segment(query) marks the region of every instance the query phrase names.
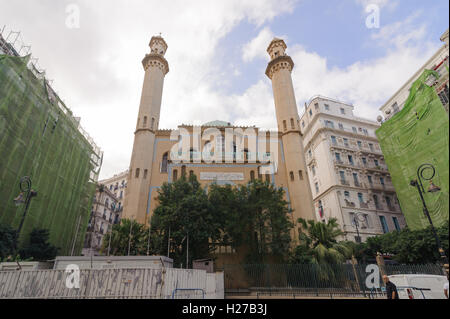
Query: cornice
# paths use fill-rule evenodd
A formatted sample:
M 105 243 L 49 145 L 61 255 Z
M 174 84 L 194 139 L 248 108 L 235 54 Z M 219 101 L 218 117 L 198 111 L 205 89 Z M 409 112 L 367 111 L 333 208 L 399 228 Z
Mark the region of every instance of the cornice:
M 145 71 L 146 70 L 151 66 L 159 67 L 165 76 L 169 71 L 169 66 L 167 61 L 162 55 L 153 53 L 148 53 L 150 54 L 146 54 L 146 55 L 142 61 L 143 66 Z
M 294 63 L 291 57 L 287 55 L 283 55 L 285 56 L 280 56 L 270 61 L 266 69 L 265 75 L 266 74 L 271 80 L 273 75 L 273 74 L 280 69 L 287 69 L 291 72 L 294 66 Z

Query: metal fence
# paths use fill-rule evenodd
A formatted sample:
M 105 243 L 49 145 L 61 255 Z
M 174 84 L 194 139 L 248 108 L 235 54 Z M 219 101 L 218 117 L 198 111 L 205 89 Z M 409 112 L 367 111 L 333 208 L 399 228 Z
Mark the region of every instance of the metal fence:
M 376 298 L 383 295 L 382 290 L 369 290 L 366 286 L 366 278 L 368 274 L 365 268 L 369 265 L 359 264 L 354 265 L 350 264 L 323 265 L 309 264 L 291 265 L 279 264 L 268 265 L 254 264 L 252 265 L 225 265 L 223 269 L 225 278 L 225 290 L 229 293 L 247 295 L 252 293 L 253 296 L 288 296 L 292 297 L 299 296 L 325 296 L 357 297 Z M 380 269 L 381 274 L 393 275 L 398 274 L 430 274 L 441 275 L 445 274 L 441 266 L 432 264 L 424 265 L 387 265 Z
M 92 298 L 105 299 L 111 298 L 118 299 L 169 299 L 173 298 L 182 299 L 199 299 L 203 298 L 214 299 L 224 299 L 223 273 L 207 274 L 205 270 L 177 269 L 172 268 L 162 269 L 144 269 L 88 269 L 79 271 L 79 287 L 70 288 L 70 283 L 68 286 L 69 274 L 64 270 L 33 270 L 11 271 L 0 271 L 0 298 L 58 298 L 88 299 Z

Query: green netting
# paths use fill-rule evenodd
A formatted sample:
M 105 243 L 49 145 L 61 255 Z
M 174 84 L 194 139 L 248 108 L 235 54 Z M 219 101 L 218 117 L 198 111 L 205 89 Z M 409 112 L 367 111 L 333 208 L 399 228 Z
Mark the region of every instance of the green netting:
M 438 226 L 448 223 L 449 217 L 449 120 L 448 115 L 434 89 L 426 84 L 428 77 L 432 75 L 438 78 L 439 76 L 435 71 L 425 70 L 418 80 L 414 82 L 410 90 L 410 94 L 402 110 L 383 124 L 376 132 L 399 200 L 409 228 L 414 229 L 424 228 L 430 224 L 423 213 L 422 206 L 418 191 L 415 187 L 410 186 L 410 181 L 416 179 L 418 166 L 428 162 L 436 167 L 436 175 L 433 179 L 433 183 L 441 187 L 441 191 L 437 193 L 426 193 L 424 197 L 434 224 Z M 429 184 L 425 180 L 424 184 L 425 192 L 428 188 Z M 425 177 L 430 172 L 424 171 Z
M 38 192 L 38 196 L 33 198 L 22 229 L 20 240 L 22 244 L 34 226 L 50 230 L 50 242 L 61 248 L 60 254 L 70 254 L 74 245 L 74 254 L 79 254 L 83 245 L 84 237 L 90 213 L 95 186 L 93 179 L 95 169 L 97 169 L 95 161 L 99 155 L 81 132 L 71 113 L 47 85 L 44 79 L 39 77 L 28 68 L 29 57 L 20 57 L 0 55 L 0 222 L 18 228 L 25 205 L 16 206 L 13 200 L 19 193 L 19 179 L 24 176 L 30 176 L 32 180 L 32 188 Z

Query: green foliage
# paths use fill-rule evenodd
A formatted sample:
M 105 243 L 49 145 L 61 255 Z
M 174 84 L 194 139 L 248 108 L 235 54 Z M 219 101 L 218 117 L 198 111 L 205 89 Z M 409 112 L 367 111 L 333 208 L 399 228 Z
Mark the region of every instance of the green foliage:
M 8 225 L 0 224 L 0 260 L 5 260 L 9 257 L 13 257 L 11 256 L 14 255 L 14 247 L 16 246 L 17 242 L 16 230 L 12 228 L 12 227 Z
M 436 241 L 430 226 L 424 229 L 414 231 L 406 228 L 398 232 L 393 232 L 370 238 L 364 243 L 360 244 L 357 248 L 358 251 L 356 255 L 358 259 L 364 261 L 375 258 L 377 252 L 390 254 L 394 255 L 393 259 L 400 263 L 411 264 L 418 264 L 435 263 L 440 261 L 440 257 Z M 449 223 L 436 229 L 439 238 L 447 257 L 449 253 Z
M 58 252 L 58 248 L 49 243 L 49 230 L 45 229 L 34 228 L 31 232 L 28 241 L 20 251 L 19 255 L 24 259 L 28 259 L 32 258 L 33 260 L 42 261 L 49 260 L 55 258 Z
M 266 256 L 271 255 L 279 258 L 283 258 L 288 254 L 291 237 L 289 232 L 292 228 L 292 224 L 288 218 L 290 211 L 288 207 L 288 203 L 284 200 L 284 189 L 276 187 L 269 183 L 256 180 L 245 185 L 238 187 L 211 185 L 209 193 L 209 199 L 216 213 L 215 216 L 219 216 L 223 231 L 223 241 L 236 249 L 243 246 L 249 249 L 245 260 L 249 263 L 257 263 L 264 262 Z
M 174 259 L 175 264 L 186 263 L 187 248 L 189 243 L 189 264 L 192 260 L 208 257 L 213 247 L 209 244 L 210 240 L 215 241 L 220 238 L 220 223 L 221 217 L 216 216 L 217 211 L 212 208 L 205 190 L 202 188 L 195 175 L 188 177 L 183 176 L 178 180 L 172 183 L 164 183 L 158 193 L 159 206 L 155 210 L 151 222 L 152 233 L 151 244 L 158 253 L 163 255 L 167 255 L 167 246 L 170 229 L 170 257 Z
M 122 219 L 120 224 L 113 225 L 111 233 L 105 234 L 103 241 L 101 252 L 106 255 L 108 254 L 108 247 L 109 249 L 109 254 L 116 256 L 124 256 L 128 255 L 128 250 L 130 246 L 130 255 L 142 255 L 146 254 L 147 248 L 148 232 L 148 228 L 134 220 L 126 219 Z
M 291 258 L 291 263 L 296 263 L 300 264 L 307 263 L 319 264 L 326 268 L 328 265 L 342 263 L 346 260 L 351 257 L 352 249 L 351 245 L 347 242 L 338 242 L 337 238 L 343 234 L 335 218 L 330 219 L 327 223 L 322 222 L 318 222 L 311 220 L 307 221 L 300 218 L 298 221 L 301 226 L 299 230 L 299 237 L 300 245 L 295 248 Z M 327 272 L 325 268 L 323 273 Z

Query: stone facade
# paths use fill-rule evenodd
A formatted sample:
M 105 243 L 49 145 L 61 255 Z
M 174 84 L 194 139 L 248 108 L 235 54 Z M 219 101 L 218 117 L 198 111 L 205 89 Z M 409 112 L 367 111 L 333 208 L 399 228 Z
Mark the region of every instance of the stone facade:
M 304 136 L 304 145 L 315 210 L 315 216 L 317 220 L 327 220 L 332 217 L 336 218 L 345 235 L 342 239 L 355 241 L 360 239 L 364 241 L 369 237 L 400 229 L 406 226 L 405 220 L 399 205 L 386 164 L 374 131 L 379 127 L 378 123 L 353 116 L 353 106 L 333 99 L 318 96 L 313 98 L 306 106 L 300 122 Z

